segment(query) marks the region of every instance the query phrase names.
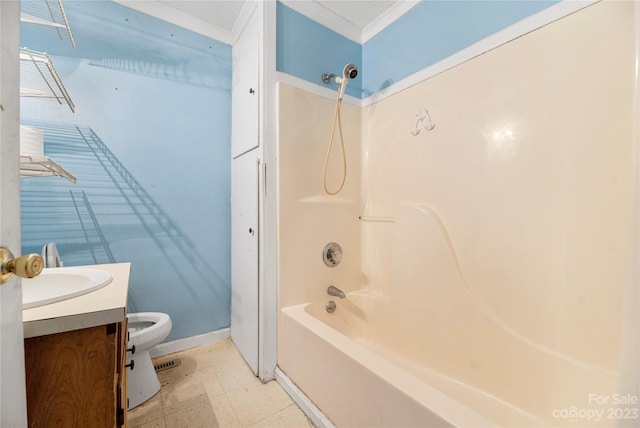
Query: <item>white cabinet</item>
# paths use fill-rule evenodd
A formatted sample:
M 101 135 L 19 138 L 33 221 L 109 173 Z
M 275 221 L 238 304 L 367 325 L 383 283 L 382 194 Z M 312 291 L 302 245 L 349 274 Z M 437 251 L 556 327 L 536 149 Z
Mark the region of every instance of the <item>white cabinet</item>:
M 234 343 L 254 373 L 258 374 L 258 312 L 259 282 L 258 278 L 259 250 L 259 194 L 258 196 L 260 162 L 256 155 L 257 149 L 236 158 L 232 162 L 232 290 L 231 315 L 231 336 Z
M 232 85 L 232 158 L 235 158 L 259 146 L 259 79 L 260 75 L 259 38 L 259 13 L 254 13 L 237 41 L 232 48 L 232 64 L 233 68 Z
M 259 191 L 260 187 L 259 106 L 260 53 L 259 49 L 261 8 L 255 8 L 233 48 L 232 141 L 231 211 L 232 215 L 232 290 L 231 315 L 231 338 L 245 360 L 256 375 L 258 374 L 259 356 Z

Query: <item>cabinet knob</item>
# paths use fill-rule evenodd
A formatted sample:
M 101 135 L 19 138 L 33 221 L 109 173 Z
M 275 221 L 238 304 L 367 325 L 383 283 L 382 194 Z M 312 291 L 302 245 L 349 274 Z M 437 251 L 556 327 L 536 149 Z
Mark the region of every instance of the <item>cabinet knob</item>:
M 134 353 L 135 355 L 136 347 L 134 344 L 131 348 L 125 350 L 128 352 L 131 352 L 132 356 Z
M 134 360 L 133 360 L 128 364 L 127 364 L 123 367 L 126 367 L 124 368 L 129 367 L 131 371 L 132 370 L 134 369 Z
M 255 90 L 252 88 L 250 88 L 249 91 L 250 94 L 255 94 Z

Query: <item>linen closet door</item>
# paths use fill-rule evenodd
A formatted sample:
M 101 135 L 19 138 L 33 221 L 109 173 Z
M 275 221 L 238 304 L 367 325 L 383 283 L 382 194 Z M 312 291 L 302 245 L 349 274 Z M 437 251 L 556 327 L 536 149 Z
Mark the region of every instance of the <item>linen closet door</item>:
M 231 314 L 231 338 L 245 360 L 257 376 L 258 370 L 258 306 L 259 288 L 258 272 L 259 260 L 258 253 L 259 235 L 258 231 L 259 207 L 258 200 L 259 172 L 260 162 L 256 155 L 257 149 L 232 160 L 232 291 Z
M 231 338 L 245 360 L 257 376 L 258 371 L 259 353 L 259 187 L 260 150 L 259 145 L 259 65 L 259 32 L 261 15 L 256 8 L 232 49 L 233 71 L 232 84 L 232 184 L 231 188 L 232 264 Z

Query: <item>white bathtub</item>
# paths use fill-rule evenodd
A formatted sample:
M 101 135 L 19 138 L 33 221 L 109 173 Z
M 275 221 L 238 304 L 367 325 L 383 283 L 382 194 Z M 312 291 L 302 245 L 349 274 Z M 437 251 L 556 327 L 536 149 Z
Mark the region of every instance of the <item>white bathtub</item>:
M 486 349 L 467 344 L 463 349 L 455 349 L 455 343 L 450 340 L 436 341 L 438 334 L 448 334 L 447 327 L 423 327 L 424 335 L 406 331 L 400 314 L 394 314 L 392 304 L 365 292 L 349 293 L 346 300 L 334 299 L 338 306 L 333 314 L 325 310 L 326 301 L 286 307 L 281 310 L 279 342 L 279 367 L 338 427 L 366 426 L 397 427 L 465 426 L 470 427 L 493 426 L 517 427 L 528 426 L 585 426 L 610 426 L 616 421 L 571 419 L 567 415 L 571 409 L 578 411 L 589 393 L 605 394 L 615 391 L 611 377 L 542 351 L 487 323 L 478 322 L 468 334 L 479 337 L 476 343 Z M 416 320 L 415 325 L 430 326 L 423 321 Z M 431 352 L 433 347 L 440 347 L 442 352 Z M 509 392 L 500 396 L 500 390 Z

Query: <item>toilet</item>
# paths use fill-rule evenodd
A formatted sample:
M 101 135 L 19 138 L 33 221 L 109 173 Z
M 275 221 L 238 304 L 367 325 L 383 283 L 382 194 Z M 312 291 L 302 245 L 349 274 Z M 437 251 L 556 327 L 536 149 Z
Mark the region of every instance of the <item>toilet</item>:
M 127 353 L 128 377 L 127 381 L 128 399 L 128 409 L 134 408 L 152 397 L 159 391 L 161 386 L 149 353 L 150 349 L 163 341 L 170 333 L 172 325 L 170 317 L 166 313 L 146 312 L 128 314 L 129 349 Z

